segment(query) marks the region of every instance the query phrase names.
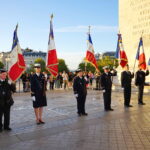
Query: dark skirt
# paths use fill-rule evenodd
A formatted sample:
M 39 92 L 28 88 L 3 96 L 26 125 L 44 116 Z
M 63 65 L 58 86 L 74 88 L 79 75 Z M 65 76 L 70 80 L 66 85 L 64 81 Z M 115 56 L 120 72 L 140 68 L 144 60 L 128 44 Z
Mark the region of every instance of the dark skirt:
M 47 102 L 46 95 L 42 94 L 44 93 L 42 92 L 43 93 L 39 92 L 35 94 L 35 101 L 33 101 L 33 108 L 37 108 L 47 106 Z

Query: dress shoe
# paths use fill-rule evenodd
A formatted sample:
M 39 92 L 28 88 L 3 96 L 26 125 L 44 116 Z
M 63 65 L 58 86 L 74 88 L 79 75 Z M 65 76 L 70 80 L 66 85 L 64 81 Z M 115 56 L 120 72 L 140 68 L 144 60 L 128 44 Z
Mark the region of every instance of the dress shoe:
M 84 113 L 81 115 L 86 116 L 88 115 L 88 113 Z
M 141 102 L 137 104 L 141 105 L 145 105 L 147 103 Z
M 40 125 L 41 124 L 45 124 L 45 122 L 41 120 L 39 120 Z
M 4 130 L 9 131 L 13 130 L 9 127 L 5 127 L 7 128 L 4 128 Z
M 81 113 L 77 113 L 80 118 L 82 115 Z
M 126 107 L 134 107 L 131 105 L 123 105 Z
M 109 111 L 114 111 L 114 109 L 110 108 Z
M 39 125 L 41 124 L 40 121 L 36 121 L 36 124 Z

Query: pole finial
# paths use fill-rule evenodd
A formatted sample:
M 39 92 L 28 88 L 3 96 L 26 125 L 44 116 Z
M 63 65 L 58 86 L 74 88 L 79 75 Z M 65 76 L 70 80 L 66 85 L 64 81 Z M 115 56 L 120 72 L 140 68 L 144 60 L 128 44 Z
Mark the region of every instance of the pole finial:
M 51 20 L 52 20 L 54 16 L 52 12 L 51 16 Z
M 89 33 L 90 35 L 91 26 L 89 24 L 88 28 L 89 26 Z

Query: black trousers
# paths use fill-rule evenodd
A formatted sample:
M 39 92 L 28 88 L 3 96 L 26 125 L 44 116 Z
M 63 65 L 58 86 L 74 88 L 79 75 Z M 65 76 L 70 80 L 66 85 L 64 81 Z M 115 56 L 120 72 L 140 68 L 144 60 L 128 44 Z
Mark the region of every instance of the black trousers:
M 144 85 L 140 85 L 139 87 L 138 85 L 138 103 L 143 103 L 143 95 Z
M 5 128 L 9 127 L 10 121 L 10 106 L 6 106 L 4 107 L 0 107 L 0 129 L 2 129 L 3 125 L 2 119 L 4 115 L 4 128 Z
M 80 114 L 84 114 L 85 112 L 85 106 L 86 98 L 86 94 L 84 95 L 78 95 L 77 100 L 77 113 Z
M 124 87 L 124 105 L 129 106 L 130 105 L 131 93 L 131 84 L 130 86 Z
M 105 90 L 104 94 L 103 92 L 104 104 L 104 109 L 107 110 L 111 109 L 111 89 L 109 90 Z

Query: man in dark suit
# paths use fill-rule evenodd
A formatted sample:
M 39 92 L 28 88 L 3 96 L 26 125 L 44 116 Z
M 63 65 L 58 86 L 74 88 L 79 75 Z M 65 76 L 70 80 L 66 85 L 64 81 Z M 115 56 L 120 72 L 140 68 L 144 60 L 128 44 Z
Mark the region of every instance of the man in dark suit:
M 121 74 L 121 85 L 124 90 L 124 106 L 127 107 L 132 107 L 132 105 L 130 105 L 131 93 L 131 86 L 132 78 L 134 78 L 134 73 L 131 73 L 129 70 L 129 68 L 128 63 L 124 68 L 124 70 Z
M 0 132 L 2 132 L 4 126 L 4 131 L 5 130 L 9 131 L 12 129 L 9 127 L 10 121 L 10 110 L 12 104 L 13 106 L 12 92 L 15 92 L 16 88 L 15 90 L 15 84 L 11 83 L 8 83 L 8 80 L 6 79 L 7 77 L 7 73 L 5 69 L 0 69 Z M 4 116 L 4 125 L 3 125 L 2 121 L 2 117 Z
M 86 100 L 87 90 L 86 86 L 87 82 L 84 77 L 83 74 L 82 70 L 79 69 L 76 71 L 77 75 L 74 79 L 73 86 L 74 93 L 77 100 L 77 110 L 78 116 L 83 116 L 81 115 L 86 116 L 88 115 L 85 111 L 85 104 Z
M 113 111 L 113 109 L 111 107 L 111 97 L 112 85 L 112 81 L 111 77 L 114 76 L 118 75 L 117 74 L 117 73 L 114 69 L 112 73 L 111 74 L 110 70 L 108 66 L 105 66 L 104 68 L 103 66 L 104 72 L 101 76 L 101 86 L 103 90 L 104 105 L 105 112 L 106 111 Z
M 139 70 L 136 72 L 135 79 L 135 84 L 138 88 L 138 104 L 142 105 L 146 105 L 145 104 L 143 101 L 143 97 L 144 85 L 146 85 L 145 81 L 145 77 L 149 75 L 149 71 L 147 68 L 146 72 L 143 70 L 141 66 L 139 66 Z

